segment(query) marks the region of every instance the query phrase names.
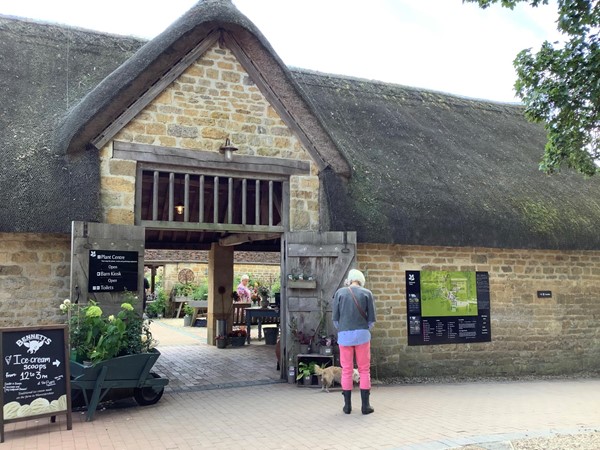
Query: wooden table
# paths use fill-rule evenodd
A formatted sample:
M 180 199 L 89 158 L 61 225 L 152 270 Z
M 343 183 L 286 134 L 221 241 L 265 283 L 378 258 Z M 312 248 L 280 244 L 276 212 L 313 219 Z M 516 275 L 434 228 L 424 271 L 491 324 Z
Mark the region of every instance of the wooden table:
M 267 308 L 251 307 L 249 308 L 245 308 L 245 315 L 247 331 L 247 344 L 251 343 L 250 342 L 252 319 L 255 318 L 257 319 L 258 331 L 258 339 L 261 340 L 262 338 L 262 318 L 271 317 L 279 317 L 280 313 L 279 309 Z
M 196 319 L 201 310 L 203 311 L 201 312 L 207 312 L 208 308 L 208 300 L 202 300 L 200 301 L 190 301 L 188 302 L 188 306 L 192 307 L 194 311 L 192 317 L 192 321 L 191 323 L 193 327 Z

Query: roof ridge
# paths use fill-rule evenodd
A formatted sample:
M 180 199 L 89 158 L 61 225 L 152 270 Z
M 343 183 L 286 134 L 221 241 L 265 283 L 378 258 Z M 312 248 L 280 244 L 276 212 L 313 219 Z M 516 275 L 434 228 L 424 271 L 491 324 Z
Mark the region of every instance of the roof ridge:
M 504 102 L 465 96 L 427 88 L 423 88 L 411 86 L 379 80 L 365 78 L 349 75 L 328 73 L 307 69 L 287 66 L 293 75 L 297 74 L 320 77 L 322 79 L 327 79 L 343 81 L 360 82 L 373 86 L 380 86 L 397 90 L 400 89 L 417 94 L 435 95 L 447 100 L 447 103 L 457 104 L 458 101 L 483 104 L 498 107 L 506 107 L 512 109 L 524 109 L 524 104 L 515 102 Z M 325 84 L 311 83 L 306 83 L 324 87 L 328 87 Z M 338 86 L 349 90 L 352 86 Z M 399 96 L 394 92 L 389 92 L 388 95 Z M 360 90 L 364 93 L 364 88 Z

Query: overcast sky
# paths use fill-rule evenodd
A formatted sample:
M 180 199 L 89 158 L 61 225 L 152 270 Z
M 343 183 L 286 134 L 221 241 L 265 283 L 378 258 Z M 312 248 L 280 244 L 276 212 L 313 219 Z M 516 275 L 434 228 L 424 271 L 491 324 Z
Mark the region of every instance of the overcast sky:
M 238 9 L 255 23 L 287 65 L 329 73 L 353 76 L 430 89 L 470 97 L 509 102 L 518 101 L 513 90 L 515 75 L 512 63 L 517 53 L 524 48 L 538 48 L 544 40 L 557 41 L 555 0 L 550 5 L 537 8 L 521 5 L 513 11 L 495 6 L 483 11 L 473 4 L 464 4 L 459 0 L 232 0 Z M 97 1 L 75 0 L 0 0 L 0 14 L 26 17 L 112 33 L 137 36 L 150 39 L 160 33 L 195 4 L 198 0 L 109 0 Z

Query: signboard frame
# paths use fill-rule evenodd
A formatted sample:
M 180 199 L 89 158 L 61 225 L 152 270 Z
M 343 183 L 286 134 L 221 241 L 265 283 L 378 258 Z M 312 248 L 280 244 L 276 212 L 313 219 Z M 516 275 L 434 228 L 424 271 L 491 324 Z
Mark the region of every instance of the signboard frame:
M 489 273 L 476 271 L 422 271 L 415 270 L 406 272 L 407 330 L 408 346 L 427 345 L 458 344 L 481 342 L 491 342 L 491 321 L 490 310 Z
M 2 387 L 0 392 L 0 443 L 4 441 L 4 424 L 47 417 L 51 417 L 51 422 L 56 422 L 56 415 L 67 414 L 67 430 L 72 430 L 72 423 L 70 373 L 70 365 L 68 343 L 68 325 L 47 325 L 45 326 L 19 327 L 10 327 L 0 328 L 0 383 Z M 39 335 L 43 337 L 49 332 L 54 339 L 58 338 L 60 343 L 36 340 L 35 344 L 39 347 L 34 350 L 31 346 L 24 350 L 24 353 L 34 354 L 40 347 L 50 347 L 52 351 L 51 356 L 56 369 L 52 369 L 55 373 L 58 369 L 62 378 L 58 379 L 54 378 L 55 384 L 66 397 L 66 410 L 47 412 L 9 419 L 5 419 L 4 414 L 7 380 L 6 368 L 10 363 L 10 355 L 5 355 L 6 348 L 11 344 L 17 345 L 18 341 L 33 335 Z M 40 375 L 40 369 L 37 367 L 31 370 Z M 53 393 L 59 389 L 52 389 Z M 59 365 L 55 364 L 58 360 Z M 60 365 L 63 369 L 59 370 Z

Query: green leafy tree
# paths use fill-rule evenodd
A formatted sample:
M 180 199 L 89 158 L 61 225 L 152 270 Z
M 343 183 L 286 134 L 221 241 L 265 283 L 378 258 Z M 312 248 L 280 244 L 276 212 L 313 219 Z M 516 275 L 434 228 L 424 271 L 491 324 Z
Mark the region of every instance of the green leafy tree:
M 530 49 L 521 50 L 513 62 L 518 75 L 514 88 L 526 107 L 525 115 L 530 121 L 543 123 L 548 135 L 548 139 L 540 168 L 547 173 L 558 171 L 564 164 L 589 177 L 598 172 L 597 162 L 600 157 L 599 141 L 600 135 L 600 3 L 596 0 L 558 0 L 557 28 L 564 36 L 564 41 L 551 43 L 546 40 L 536 54 Z M 499 2 L 505 8 L 513 9 L 518 3 L 526 2 L 535 7 L 549 4 L 548 0 L 463 0 L 463 2 L 477 3 L 482 9 Z

